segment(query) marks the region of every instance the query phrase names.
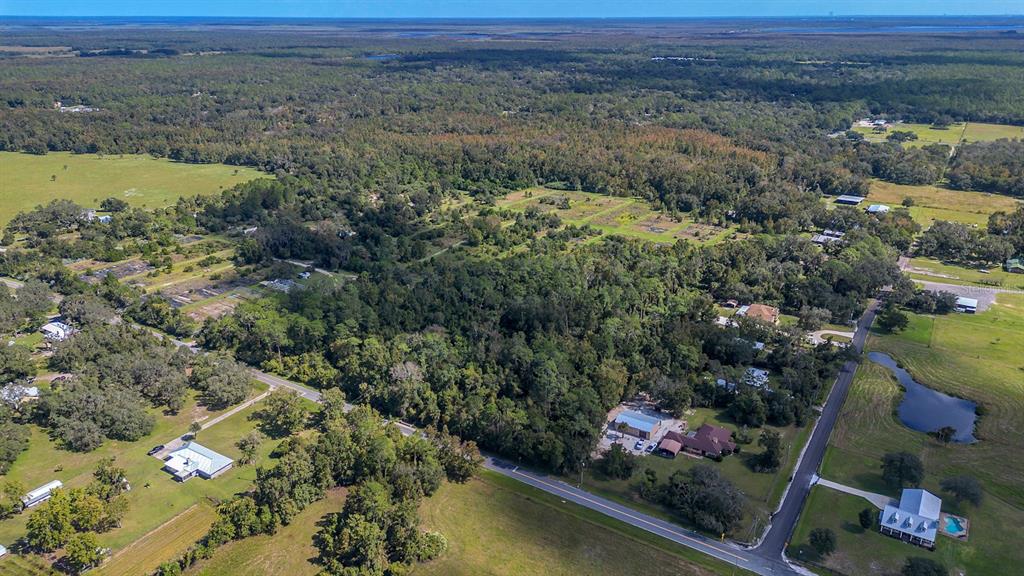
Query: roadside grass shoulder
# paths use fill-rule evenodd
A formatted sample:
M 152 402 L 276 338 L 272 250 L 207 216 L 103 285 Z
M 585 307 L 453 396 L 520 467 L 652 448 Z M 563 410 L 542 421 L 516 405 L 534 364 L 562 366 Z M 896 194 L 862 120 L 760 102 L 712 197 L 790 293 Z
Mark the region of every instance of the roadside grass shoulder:
M 540 574 L 559 576 L 591 575 L 595 576 L 633 574 L 642 566 L 645 574 L 693 576 L 739 574 L 743 572 L 729 565 L 613 519 L 495 473 L 484 471 L 479 478 L 464 484 L 446 484 L 431 498 L 425 501 L 422 510 L 425 527 L 446 534 L 450 549 L 440 558 L 430 563 L 416 567 L 413 574 L 417 576 L 454 576 Z

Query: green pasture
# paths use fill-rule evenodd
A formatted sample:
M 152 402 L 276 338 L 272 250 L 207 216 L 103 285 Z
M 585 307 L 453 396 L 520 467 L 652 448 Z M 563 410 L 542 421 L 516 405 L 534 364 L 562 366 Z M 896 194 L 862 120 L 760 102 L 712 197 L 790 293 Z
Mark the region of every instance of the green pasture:
M 14 215 L 55 199 L 68 199 L 87 207 L 97 208 L 101 200 L 110 197 L 122 198 L 134 207 L 156 208 L 172 205 L 179 197 L 200 194 L 213 194 L 243 182 L 266 175 L 254 169 L 218 164 L 188 164 L 142 155 L 118 155 L 74 154 L 63 152 L 35 155 L 0 151 L 0 224 L 6 224 Z
M 867 349 L 887 352 L 899 362 L 920 382 L 938 390 L 980 403 L 983 412 L 976 429 L 977 443 L 944 445 L 925 434 L 906 428 L 894 413 L 902 397 L 902 390 L 889 371 L 865 359 L 860 366 L 832 437 L 822 467 L 822 475 L 831 480 L 895 497 L 899 495 L 884 484 L 880 472 L 880 460 L 886 452 L 907 451 L 921 456 L 927 474 L 922 486 L 944 497 L 943 510 L 965 515 L 971 522 L 969 542 L 958 542 L 941 536 L 934 555 L 895 541 L 896 547 L 878 543 L 875 537 L 846 529 L 857 523 L 855 513 L 867 505 L 866 501 L 849 503 L 816 487 L 816 496 L 804 513 L 794 543 L 806 551 L 806 535 L 813 527 L 834 527 L 841 542 L 836 557 L 819 561 L 831 569 L 852 575 L 889 573 L 891 567 L 901 565 L 905 556 L 926 554 L 944 563 L 950 569 L 978 575 L 1003 575 L 1006 566 L 1024 563 L 1024 553 L 1015 534 L 1024 519 L 1024 354 L 1024 295 L 1000 294 L 995 305 L 984 313 L 935 316 L 911 315 L 908 329 L 896 335 L 872 333 Z M 963 474 L 974 476 L 982 483 L 986 497 L 980 509 L 966 504 L 959 507 L 938 489 L 942 478 Z
M 872 179 L 867 202 L 886 204 L 892 207 L 899 207 L 905 198 L 912 198 L 915 204 L 908 209 L 912 218 L 925 229 L 936 220 L 944 220 L 985 227 L 991 214 L 997 211 L 1013 212 L 1020 202 L 1007 196 L 980 192 L 954 190 L 932 185 L 901 185 Z
M 875 132 L 873 128 L 854 126 L 853 131 L 864 135 L 866 140 L 873 142 L 885 142 L 888 135 L 896 131 L 907 131 L 912 132 L 919 136 L 917 140 L 902 143 L 907 146 L 921 146 L 929 144 L 943 144 L 953 146 L 959 144 L 964 135 L 966 127 L 964 123 L 955 123 L 944 129 L 936 129 L 927 124 L 907 123 L 897 123 L 889 126 L 887 132 Z M 978 131 L 977 134 L 984 134 L 984 131 Z
M 969 268 L 952 264 L 947 264 L 931 258 L 912 258 L 909 263 L 908 273 L 913 279 L 971 286 L 994 287 L 1024 290 L 1024 274 L 1011 273 L 1007 272 L 999 265 L 983 268 L 987 272 L 983 272 L 978 268 Z

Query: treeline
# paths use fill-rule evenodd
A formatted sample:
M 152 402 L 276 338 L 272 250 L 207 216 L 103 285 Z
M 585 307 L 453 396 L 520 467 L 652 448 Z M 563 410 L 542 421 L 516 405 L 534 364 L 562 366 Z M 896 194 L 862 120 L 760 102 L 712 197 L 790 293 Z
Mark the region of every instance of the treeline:
M 962 190 L 974 190 L 1004 194 L 1024 198 L 1024 140 L 1014 139 L 1002 139 L 992 142 L 965 144 L 958 149 L 947 174 L 950 187 Z

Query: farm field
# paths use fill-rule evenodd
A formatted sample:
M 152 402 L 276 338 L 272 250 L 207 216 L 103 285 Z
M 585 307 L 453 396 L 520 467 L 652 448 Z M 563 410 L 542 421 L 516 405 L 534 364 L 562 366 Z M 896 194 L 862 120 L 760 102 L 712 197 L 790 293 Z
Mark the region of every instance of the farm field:
M 900 185 L 872 179 L 867 202 L 887 204 L 893 207 L 899 207 L 904 198 L 909 197 L 914 200 L 914 206 L 910 207 L 909 211 L 913 219 L 924 228 L 928 228 L 935 220 L 944 220 L 982 227 L 987 226 L 989 216 L 996 211 L 1012 212 L 1020 202 L 1010 197 L 982 192 L 958 191 L 931 185 Z
M 653 209 L 645 201 L 636 198 L 614 197 L 600 194 L 576 191 L 563 191 L 539 187 L 513 192 L 497 202 L 498 207 L 521 211 L 532 206 L 542 211 L 556 214 L 564 221 L 578 226 L 587 225 L 606 233 L 638 238 L 654 242 L 673 243 L 677 240 L 684 239 L 703 244 L 717 243 L 735 234 L 735 229 L 728 229 L 697 222 L 685 217 L 677 218 Z
M 961 266 L 946 264 L 930 258 L 912 258 L 909 262 L 909 268 L 905 271 L 913 278 L 919 280 L 932 281 L 971 286 L 982 286 L 1024 290 L 1024 275 L 1007 272 L 998 266 L 987 268 L 988 272 L 984 273 L 977 269 L 967 268 Z
M 242 182 L 265 176 L 256 169 L 218 164 L 188 164 L 142 155 L 107 156 L 91 154 L 77 155 L 65 152 L 36 155 L 0 151 L 0 224 L 5 224 L 17 213 L 59 198 L 71 200 L 86 207 L 97 207 L 101 200 L 110 197 L 120 198 L 137 207 L 158 208 L 173 204 L 179 197 L 200 194 L 213 194 Z
M 96 572 L 103 576 L 130 576 L 149 573 L 156 569 L 162 563 L 173 559 L 182 551 L 205 535 L 217 516 L 213 506 L 207 502 L 199 502 L 112 556 Z
M 114 555 L 197 504 L 212 505 L 250 486 L 255 479 L 255 466 L 237 466 L 214 480 L 193 479 L 184 483 L 178 483 L 162 470 L 160 461 L 146 454 L 147 449 L 184 434 L 192 421 L 208 419 L 224 412 L 212 412 L 200 407 L 190 398 L 182 410 L 174 416 L 158 415 L 153 433 L 136 442 L 122 442 L 107 440 L 94 452 L 78 453 L 61 450 L 43 429 L 33 426 L 29 448 L 18 457 L 6 478 L 23 482 L 26 486 L 34 487 L 57 478 L 69 487 L 85 486 L 91 479 L 96 464 L 101 458 L 114 457 L 118 466 L 125 468 L 133 489 L 127 495 L 127 512 L 120 527 L 99 536 L 101 546 L 112 548 Z M 258 403 L 233 415 L 214 426 L 199 433 L 197 441 L 235 459 L 239 453 L 234 443 L 257 425 L 248 417 L 260 407 Z M 8 545 L 23 535 L 29 514 L 20 514 L 0 523 L 0 543 Z M 119 563 L 133 567 L 155 553 L 150 545 L 137 544 L 120 556 Z M 268 440 L 260 447 L 257 463 L 265 463 L 276 443 Z M 172 555 L 179 551 L 161 547 L 159 554 Z M 252 395 L 260 393 L 266 387 L 259 385 Z
M 823 478 L 895 497 L 897 493 L 883 483 L 879 467 L 885 452 L 906 451 L 920 455 L 926 471 L 923 487 L 943 497 L 938 484 L 943 478 L 964 474 L 976 477 L 983 485 L 986 498 L 979 509 L 966 504 L 959 508 L 947 497 L 942 510 L 963 514 L 971 521 L 970 541 L 964 543 L 941 537 L 935 554 L 929 554 L 951 569 L 965 570 L 967 574 L 1003 574 L 1005 566 L 1022 564 L 1024 556 L 1013 534 L 1024 519 L 1024 421 L 1024 390 L 1020 376 L 1024 367 L 1024 295 L 1000 294 L 994 307 L 978 315 L 912 316 L 907 330 L 897 335 L 872 334 L 867 349 L 889 353 L 918 380 L 929 387 L 978 402 L 984 409 L 975 432 L 980 442 L 970 445 L 943 445 L 924 434 L 903 426 L 893 414 L 903 392 L 887 370 L 866 360 L 860 367 L 836 427 L 822 467 Z M 886 573 L 883 566 L 875 563 L 875 538 L 840 535 L 839 553 L 824 565 L 851 575 Z M 833 514 L 815 514 L 813 507 L 806 510 L 794 541 L 800 547 L 810 529 L 838 521 Z M 822 504 L 846 513 L 864 508 L 866 501 L 855 509 L 839 502 Z M 895 542 L 904 548 L 902 555 L 922 554 L 917 548 Z M 856 522 L 856 516 L 843 518 L 843 525 Z
M 483 472 L 480 477 L 465 484 L 446 484 L 432 497 L 424 502 L 421 510 L 424 528 L 440 531 L 448 538 L 449 549 L 442 557 L 428 564 L 417 566 L 411 573 L 415 576 L 456 576 L 542 574 L 553 576 L 616 576 L 636 573 L 637 566 L 643 566 L 645 575 L 688 576 L 734 573 L 732 567 L 616 521 L 493 473 Z
M 317 525 L 321 518 L 327 514 L 340 511 L 344 503 L 345 489 L 335 489 L 328 492 L 327 497 L 312 504 L 300 513 L 291 524 L 279 528 L 275 534 L 254 536 L 243 540 L 230 542 L 219 548 L 211 559 L 199 563 L 184 573 L 190 576 L 231 576 L 239 574 L 279 574 L 291 576 L 316 576 L 322 567 L 314 563 L 317 551 L 313 544 L 313 537 L 319 529 Z
M 916 147 L 931 144 L 942 144 L 954 146 L 964 142 L 972 142 L 991 141 L 1003 138 L 1024 138 L 1024 127 L 1008 125 L 980 123 L 956 123 L 951 125 L 946 129 L 936 129 L 927 124 L 905 123 L 892 124 L 887 133 L 876 133 L 870 128 L 857 126 L 853 127 L 854 131 L 864 135 L 866 140 L 873 142 L 886 142 L 886 136 L 894 131 L 911 131 L 918 135 L 918 140 L 902 143 L 906 146 Z
M 657 472 L 659 481 L 663 482 L 677 470 L 687 470 L 700 463 L 715 467 L 747 496 L 748 504 L 742 527 L 732 537 L 738 541 L 749 541 L 756 537 L 764 527 L 770 514 L 775 510 L 800 451 L 808 439 L 811 427 L 809 422 L 803 429 L 792 426 L 783 428 L 765 427 L 780 432 L 785 450 L 782 467 L 776 473 L 756 473 L 751 466 L 753 460 L 764 450 L 755 443 L 760 430 L 751 429 L 752 443 L 741 446 L 741 452 L 724 458 L 720 463 L 707 458 L 695 458 L 682 453 L 671 459 L 652 454 L 642 456 L 633 477 L 628 480 L 610 479 L 592 467 L 584 472 L 584 488 L 604 497 L 621 502 L 655 516 L 675 522 L 683 522 L 667 509 L 641 499 L 635 488 L 645 469 L 650 468 Z M 736 424 L 714 409 L 696 408 L 685 416 L 689 429 L 696 429 L 705 423 L 722 426 L 736 431 Z M 577 477 L 565 481 L 579 482 Z

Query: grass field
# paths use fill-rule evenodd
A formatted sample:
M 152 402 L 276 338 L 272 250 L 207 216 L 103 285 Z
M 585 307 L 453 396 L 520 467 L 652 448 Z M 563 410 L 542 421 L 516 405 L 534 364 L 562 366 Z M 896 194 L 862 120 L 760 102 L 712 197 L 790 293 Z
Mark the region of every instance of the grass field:
M 990 215 L 997 211 L 1012 212 L 1020 202 L 1007 196 L 981 192 L 959 191 L 931 185 L 900 185 L 873 179 L 870 187 L 869 202 L 886 204 L 895 207 L 899 206 L 905 197 L 914 199 L 914 206 L 909 208 L 912 218 L 924 228 L 929 227 L 934 220 L 945 220 L 977 225 L 981 227 L 986 226 Z
M 651 454 L 642 457 L 633 478 L 626 480 L 611 479 L 590 468 L 584 474 L 584 488 L 607 498 L 621 502 L 655 516 L 681 523 L 681 519 L 671 514 L 669 510 L 640 498 L 635 487 L 646 468 L 654 469 L 658 474 L 659 481 L 664 482 L 676 470 L 687 470 L 698 464 L 706 464 L 716 468 L 729 479 L 746 495 L 748 504 L 742 527 L 732 536 L 739 541 L 751 541 L 763 529 L 768 518 L 777 506 L 799 453 L 809 436 L 810 426 L 800 428 L 790 427 L 783 428 L 767 427 L 780 432 L 786 451 L 782 467 L 775 473 L 759 473 L 752 471 L 751 463 L 763 450 L 755 444 L 760 430 L 750 430 L 754 442 L 742 446 L 741 454 L 728 456 L 721 463 L 705 458 L 693 458 L 681 453 L 674 460 Z M 699 407 L 686 416 L 689 429 L 695 429 L 706 423 L 722 426 L 735 430 L 737 426 L 718 411 Z M 578 477 L 566 481 L 578 482 Z
M 162 563 L 176 558 L 180 552 L 196 542 L 204 535 L 217 517 L 214 507 L 206 502 L 199 502 L 114 555 L 97 570 L 97 574 L 104 576 L 132 576 L 151 573 Z
M 951 569 L 961 569 L 972 575 L 1005 575 L 1005 567 L 1024 564 L 1024 554 L 1015 535 L 1024 518 L 1024 353 L 1024 296 L 1001 294 L 992 309 L 982 314 L 929 317 L 912 314 L 909 329 L 897 335 L 872 335 L 867 348 L 888 353 L 912 373 L 914 378 L 930 387 L 978 402 L 985 408 L 976 430 L 977 444 L 944 446 L 924 434 L 907 429 L 893 415 L 903 392 L 887 370 L 865 360 L 858 372 L 833 435 L 822 468 L 823 477 L 871 491 L 896 496 L 881 480 L 879 463 L 884 453 L 903 450 L 920 455 L 927 471 L 923 487 L 941 495 L 938 484 L 945 477 L 964 474 L 979 478 L 985 490 L 985 500 L 979 510 L 967 505 L 959 510 L 949 498 L 944 499 L 943 510 L 965 515 L 971 522 L 970 540 L 964 544 L 941 536 L 934 557 Z M 850 575 L 886 573 L 886 566 L 900 564 L 907 555 L 922 555 L 921 551 L 903 543 L 888 560 L 883 553 L 890 548 L 876 546 L 873 538 L 840 536 L 840 555 L 825 564 Z M 818 514 L 811 506 L 805 511 L 794 543 L 799 546 L 807 543 L 799 537 L 814 527 L 834 525 L 838 515 L 825 510 L 837 510 L 845 523 L 857 520 L 847 517 L 867 504 L 848 505 L 825 497 Z
M 425 527 L 443 532 L 449 541 L 449 549 L 441 558 L 413 570 L 415 576 L 457 576 L 543 574 L 547 576 L 617 576 L 637 573 L 641 566 L 645 575 L 685 576 L 735 573 L 732 567 L 660 538 L 497 474 L 484 472 L 480 479 L 464 484 L 447 484 L 423 505 L 422 512 Z
M 345 490 L 337 489 L 329 492 L 327 497 L 311 505 L 298 515 L 290 525 L 281 527 L 274 535 L 263 535 L 229 543 L 218 549 L 214 557 L 191 568 L 185 573 L 191 576 L 231 576 L 243 574 L 278 574 L 290 576 L 315 576 L 321 569 L 314 561 L 318 552 L 313 545 L 313 538 L 318 529 L 317 523 L 326 514 L 340 511 L 344 502 Z
M 498 207 L 522 211 L 531 206 L 535 206 L 542 211 L 556 214 L 565 222 L 580 226 L 586 224 L 607 234 L 615 234 L 657 242 L 673 243 L 681 238 L 703 244 L 717 243 L 733 235 L 736 231 L 708 225 L 683 217 L 677 218 L 653 209 L 643 199 L 616 197 L 586 192 L 554 190 L 541 187 L 513 192 L 497 202 Z M 568 208 L 562 208 L 541 201 L 563 197 L 569 200 Z
M 216 164 L 187 164 L 141 155 L 105 156 L 88 154 L 52 153 L 43 156 L 0 151 L 0 224 L 6 224 L 15 214 L 59 198 L 72 200 L 86 207 L 97 207 L 101 200 L 110 197 L 120 198 L 135 206 L 150 208 L 162 207 L 173 204 L 180 196 L 215 193 L 239 183 L 266 175 L 254 169 Z
M 930 258 L 911 258 L 907 272 L 914 279 L 970 286 L 997 287 L 1024 290 L 1024 274 L 1016 274 L 1007 272 L 997 265 L 986 269 L 987 273 L 974 269 L 956 265 L 946 264 Z
M 886 141 L 886 136 L 894 131 L 910 131 L 918 135 L 918 140 L 904 142 L 905 146 L 923 146 L 929 144 L 944 144 L 954 146 L 964 142 L 992 141 L 1002 138 L 1024 138 L 1024 127 L 1018 126 L 978 123 L 958 123 L 951 125 L 946 129 L 935 129 L 926 124 L 901 123 L 890 126 L 888 133 L 875 133 L 872 128 L 855 126 L 852 130 L 864 135 L 866 140 L 873 142 L 881 142 Z
M 33 426 L 29 449 L 19 456 L 7 477 L 21 481 L 28 487 L 34 487 L 57 478 L 70 488 L 89 484 L 96 462 L 102 458 L 113 456 L 119 466 L 125 468 L 133 489 L 127 494 L 128 510 L 120 527 L 100 535 L 101 546 L 112 548 L 114 555 L 197 504 L 211 506 L 250 486 L 255 479 L 255 466 L 236 467 L 214 480 L 194 479 L 184 483 L 177 483 L 161 469 L 161 462 L 145 453 L 152 445 L 164 443 L 186 432 L 190 422 L 218 415 L 197 406 L 192 399 L 179 414 L 171 416 L 160 415 L 152 433 L 137 442 L 130 443 L 107 440 L 99 449 L 88 453 L 75 453 L 60 449 L 41 428 Z M 254 428 L 256 424 L 248 418 L 258 407 L 258 403 L 199 433 L 198 441 L 233 458 L 239 456 L 234 442 Z M 0 523 L 0 543 L 9 545 L 23 535 L 29 514 L 21 514 Z M 138 546 L 125 552 L 120 561 L 129 566 L 137 565 L 153 553 L 147 546 Z M 260 448 L 258 462 L 265 462 L 275 443 L 267 440 Z M 179 551 L 165 545 L 160 551 L 171 556 Z

